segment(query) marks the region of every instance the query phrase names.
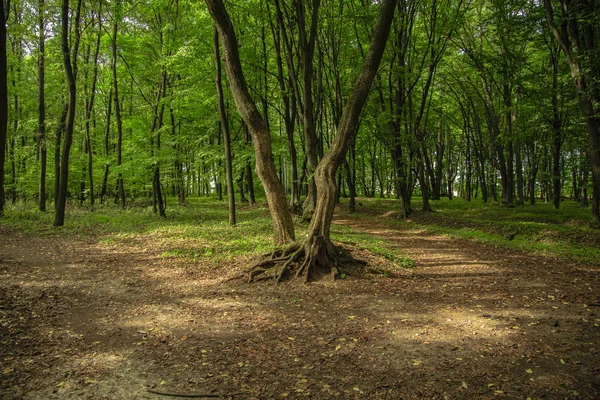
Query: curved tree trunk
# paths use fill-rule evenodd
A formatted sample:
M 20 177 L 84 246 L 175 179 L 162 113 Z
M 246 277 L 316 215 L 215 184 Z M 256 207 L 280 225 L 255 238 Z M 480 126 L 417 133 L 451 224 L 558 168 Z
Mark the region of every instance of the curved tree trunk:
M 295 238 L 293 223 L 283 188 L 277 174 L 273 159 L 270 134 L 267 124 L 261 115 L 249 93 L 243 73 L 239 56 L 237 41 L 231 21 L 222 0 L 205 0 L 217 28 L 222 43 L 226 69 L 235 103 L 241 116 L 248 127 L 252 136 L 256 157 L 256 171 L 263 185 L 273 222 L 274 236 L 274 241 L 276 245 L 291 243 Z
M 342 252 L 332 244 L 330 237 L 330 228 L 337 199 L 336 192 L 336 173 L 339 167 L 343 162 L 347 151 L 357 132 L 359 116 L 367 99 L 384 51 L 393 18 L 396 5 L 396 0 L 384 0 L 381 4 L 378 20 L 372 38 L 370 47 L 354 86 L 353 91 L 345 106 L 335 137 L 331 146 L 325 154 L 315 171 L 315 182 L 317 189 L 317 202 L 304 246 L 305 260 L 297 274 L 303 274 L 308 279 L 313 269 L 321 267 L 330 268 L 333 275 L 337 273 L 337 259 L 344 259 Z

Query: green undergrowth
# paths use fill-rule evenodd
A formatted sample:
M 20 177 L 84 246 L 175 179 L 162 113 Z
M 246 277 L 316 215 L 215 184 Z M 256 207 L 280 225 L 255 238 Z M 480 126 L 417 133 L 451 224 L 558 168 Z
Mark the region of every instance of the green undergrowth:
M 154 246 L 163 258 L 176 258 L 197 262 L 209 261 L 216 262 L 233 260 L 242 256 L 254 256 L 272 251 L 272 228 L 269 214 L 264 202 L 257 206 L 237 205 L 237 226 L 229 227 L 227 203 L 208 198 L 188 198 L 186 205 L 177 205 L 175 199 L 169 199 L 166 218 L 159 218 L 149 207 L 133 206 L 123 210 L 111 204 L 97 206 L 93 212 L 88 208 L 70 205 L 64 227 L 52 227 L 54 213 L 40 213 L 31 202 L 7 206 L 5 218 L 0 219 L 2 225 L 34 235 L 69 236 L 111 245 L 124 244 L 143 247 Z M 549 204 L 542 203 L 512 207 L 483 203 L 479 200 L 468 202 L 462 199 L 431 201 L 434 212 L 428 213 L 415 211 L 406 222 L 397 218 L 398 201 L 394 199 L 361 199 L 356 212 L 351 217 L 382 225 L 388 229 L 417 230 L 486 243 L 527 252 L 542 254 L 600 265 L 600 230 L 590 227 L 590 211 L 569 200 L 564 201 L 558 211 Z M 366 250 L 385 259 L 396 268 L 411 268 L 415 263 L 399 251 L 392 240 L 335 223 L 332 228 L 332 237 L 334 241 Z M 301 238 L 305 235 L 306 225 L 297 224 L 296 237 Z M 348 200 L 342 199 L 339 215 L 348 216 L 345 206 Z M 412 208 L 416 210 L 420 208 L 420 198 L 413 198 Z
M 152 208 L 140 207 L 129 207 L 124 210 L 112 205 L 97 206 L 93 212 L 89 209 L 71 206 L 67 209 L 64 227 L 52 227 L 54 215 L 52 212 L 42 213 L 33 208 L 21 204 L 9 207 L 5 216 L 0 223 L 30 234 L 39 235 L 74 236 L 110 245 L 126 244 L 143 247 L 157 247 L 162 258 L 178 258 L 193 261 L 211 260 L 216 262 L 233 259 L 242 255 L 262 254 L 272 249 L 272 228 L 268 212 L 265 207 L 241 205 L 237 210 L 237 225 L 233 227 L 228 224 L 228 209 L 226 203 L 207 198 L 189 198 L 184 206 L 175 204 L 176 199 L 170 199 L 166 218 L 161 218 L 152 212 Z
M 563 201 L 559 210 L 554 210 L 551 204 L 540 202 L 534 205 L 528 204 L 510 207 L 499 204 L 484 203 L 477 199 L 470 202 L 457 198 L 451 200 L 445 199 L 429 202 L 434 211 L 427 213 L 416 211 L 405 221 L 399 220 L 394 213 L 398 208 L 397 200 L 386 199 L 360 199 L 361 206 L 357 211 L 357 218 L 374 218 L 393 228 L 420 230 L 451 237 L 472 240 L 522 251 L 569 259 L 594 265 L 600 265 L 600 230 L 591 225 L 591 210 L 571 200 Z M 413 198 L 412 209 L 419 210 L 421 206 L 421 198 Z
M 389 261 L 395 268 L 411 268 L 415 266 L 415 262 L 399 252 L 394 248 L 394 244 L 391 240 L 381 239 L 380 237 L 355 230 L 349 227 L 341 225 L 335 225 L 332 230 L 332 239 L 337 242 L 367 250 Z

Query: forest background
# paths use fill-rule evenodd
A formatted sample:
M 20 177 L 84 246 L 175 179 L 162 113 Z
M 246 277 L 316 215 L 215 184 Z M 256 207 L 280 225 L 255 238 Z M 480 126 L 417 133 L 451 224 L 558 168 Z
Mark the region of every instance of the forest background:
M 151 204 L 153 211 L 165 215 L 167 194 L 177 198 L 181 205 L 191 195 L 223 197 L 237 189 L 239 200 L 254 203 L 263 190 L 254 178 L 253 132 L 236 111 L 226 76 L 218 77 L 215 91 L 215 66 L 221 63 L 216 31 L 204 3 L 179 1 L 123 2 L 14 1 L 3 3 L 5 65 L 1 131 L 0 213 L 7 204 L 35 200 L 42 211 L 49 200 L 56 210 L 54 225 L 63 225 L 66 201 L 93 209 L 100 203 Z M 412 195 L 420 196 L 424 212 L 432 209 L 430 200 L 457 196 L 513 206 L 542 199 L 558 209 L 563 196 L 591 206 L 593 222 L 598 223 L 600 152 L 598 137 L 598 14 L 594 2 L 465 1 L 398 1 L 385 53 L 341 167 L 337 172 L 337 195 L 350 197 L 350 212 L 355 209 L 355 197 L 397 197 L 400 218 L 410 216 Z M 314 171 L 334 139 L 343 111 L 372 38 L 378 4 L 362 1 L 322 3 L 316 0 L 310 3 L 273 1 L 233 3 L 227 6 L 234 26 L 247 85 L 268 129 L 277 177 L 293 210 L 309 221 L 315 206 Z

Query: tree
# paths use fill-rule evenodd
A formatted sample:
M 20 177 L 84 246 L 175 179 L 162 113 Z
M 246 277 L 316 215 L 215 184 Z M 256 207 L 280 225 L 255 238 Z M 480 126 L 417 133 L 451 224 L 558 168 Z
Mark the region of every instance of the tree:
M 279 179 L 273 160 L 270 133 L 268 126 L 256 106 L 248 91 L 241 64 L 236 36 L 230 19 L 222 0 L 205 0 L 218 31 L 222 43 L 226 69 L 235 103 L 242 118 L 247 125 L 252 136 L 256 157 L 256 170 L 265 190 L 265 194 L 273 222 L 275 246 L 289 243 L 295 239 L 294 227 L 283 188 Z
M 63 0 L 61 11 L 61 44 L 65 74 L 68 90 L 68 103 L 64 132 L 64 139 L 61 158 L 60 173 L 60 183 L 58 189 L 57 201 L 55 205 L 55 213 L 54 226 L 60 226 L 64 225 L 66 203 L 68 187 L 69 167 L 69 159 L 72 142 L 75 120 L 77 90 L 76 89 L 77 65 L 77 59 L 80 35 L 80 19 L 82 0 L 78 0 L 76 8 L 75 18 L 73 52 L 72 56 L 69 44 L 69 0 Z
M 46 211 L 46 180 L 47 158 L 46 132 L 45 99 L 45 33 L 44 0 L 39 0 L 38 16 L 39 29 L 38 68 L 38 150 L 40 154 L 40 174 L 39 181 L 38 204 L 40 211 Z
M 585 117 L 588 133 L 588 142 L 593 184 L 592 215 L 595 224 L 600 224 L 600 121 L 600 54 L 598 45 L 600 30 L 598 29 L 599 15 L 596 2 L 592 0 L 561 0 L 559 22 L 555 21 L 554 9 L 551 0 L 544 0 L 547 21 L 569 63 L 572 78 L 578 93 L 580 106 Z
M 7 21 L 10 8 L 10 0 L 6 1 L 2 1 L 0 7 L 0 217 L 4 216 L 5 196 L 5 163 L 8 123 L 8 91 L 7 56 L 7 45 L 6 47 L 7 38 L 6 21 Z
M 396 5 L 396 0 L 386 0 L 381 3 L 379 15 L 372 37 L 370 47 L 354 85 L 354 89 L 346 103 L 333 142 L 319 163 L 315 171 L 315 182 L 317 190 L 317 204 L 308 231 L 306 239 L 295 243 L 278 253 L 277 260 L 283 261 L 283 265 L 276 275 L 278 282 L 289 272 L 288 267 L 294 264 L 299 264 L 295 276 L 308 280 L 319 268 L 329 269 L 332 275 L 336 276 L 339 272 L 337 266 L 342 263 L 351 263 L 356 261 L 342 249 L 334 245 L 330 237 L 330 229 L 337 198 L 336 174 L 339 167 L 343 162 L 349 147 L 357 132 L 359 117 L 368 97 L 384 52 Z M 272 259 L 259 264 L 251 273 L 251 277 L 265 273 L 265 266 L 274 264 Z
M 119 87 L 117 67 L 117 46 L 118 24 L 121 17 L 121 5 L 119 1 L 115 1 L 115 8 L 113 11 L 113 24 L 111 45 L 112 53 L 111 64 L 112 74 L 114 107 L 115 117 L 117 125 L 117 167 L 122 166 L 123 133 L 123 127 L 121 109 L 121 100 L 119 94 Z M 126 203 L 123 174 L 120 170 L 117 180 L 116 196 L 115 201 L 119 200 L 121 208 L 125 208 Z
M 229 224 L 233 226 L 236 225 L 236 220 L 235 197 L 233 182 L 231 142 L 229 128 L 229 123 L 225 106 L 222 86 L 221 71 L 218 30 L 215 26 L 214 39 L 214 51 L 216 71 L 216 75 L 215 80 L 218 100 L 218 104 L 220 120 L 220 131 L 222 131 L 225 154 L 226 178 L 226 182 L 229 210 Z

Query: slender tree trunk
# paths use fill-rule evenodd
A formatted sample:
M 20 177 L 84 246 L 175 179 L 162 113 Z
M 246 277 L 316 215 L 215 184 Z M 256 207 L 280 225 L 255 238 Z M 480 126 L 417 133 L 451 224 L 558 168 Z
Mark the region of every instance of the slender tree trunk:
M 345 159 L 344 163 L 346 183 L 348 187 L 349 191 L 349 212 L 352 213 L 356 212 L 356 192 L 355 181 L 353 180 L 353 176 L 349 161 Z
M 504 163 L 505 165 L 505 178 L 502 183 L 505 193 L 503 193 L 503 197 L 508 205 L 512 205 L 514 201 L 514 170 L 513 166 L 514 154 L 514 139 L 513 114 L 512 107 L 513 109 L 512 96 L 512 85 L 507 82 L 505 82 L 503 89 L 503 93 L 505 109 L 505 120 L 506 128 L 505 126 L 506 138 L 506 158 Z M 498 161 L 502 162 L 500 157 Z M 507 80 L 510 78 L 504 78 Z
M 85 151 L 87 154 L 87 176 L 89 183 L 89 197 L 92 210 L 94 209 L 95 196 L 93 174 L 93 154 L 90 127 L 94 105 L 97 81 L 98 77 L 98 60 L 102 33 L 101 18 L 101 2 L 100 4 L 98 14 L 98 31 L 93 61 L 93 71 L 92 82 L 86 109 L 85 112 Z
M 45 116 L 45 29 L 44 6 L 44 0 L 39 0 L 38 19 L 39 38 L 38 57 L 38 144 L 38 148 L 40 156 L 40 172 L 38 196 L 38 206 L 40 211 L 46 211 L 46 180 L 47 158 L 46 133 Z
M 380 6 L 379 17 L 372 38 L 370 47 L 354 86 L 353 90 L 344 108 L 336 134 L 331 145 L 323 157 L 315 172 L 315 182 L 317 186 L 317 205 L 308 231 L 304 249 L 306 259 L 298 274 L 305 274 L 307 280 L 310 275 L 311 269 L 320 265 L 331 268 L 334 275 L 336 274 L 335 260 L 340 257 L 340 250 L 334 247 L 330 238 L 330 229 L 336 202 L 336 174 L 337 170 L 344 160 L 347 151 L 357 132 L 359 118 L 363 107 L 366 102 L 383 54 L 394 15 L 397 0 L 383 0 Z
M 218 101 L 219 114 L 220 118 L 220 129 L 223 134 L 223 138 L 225 154 L 226 174 L 226 180 L 229 209 L 229 224 L 232 226 L 236 225 L 235 193 L 234 192 L 233 179 L 232 156 L 230 140 L 229 124 L 224 101 L 221 76 L 221 67 L 219 45 L 219 36 L 217 28 L 215 26 L 213 39 L 216 70 L 216 78 L 215 78 Z
M 286 133 L 288 149 L 290 156 L 291 182 L 290 186 L 291 190 L 291 211 L 295 213 L 299 212 L 301 208 L 300 202 L 301 190 L 298 174 L 297 158 L 297 154 L 294 141 L 294 134 L 297 111 L 296 99 L 293 93 L 288 90 L 293 84 L 291 83 L 293 71 L 288 71 L 287 85 L 283 70 L 283 62 L 281 44 L 282 29 L 281 24 L 270 23 L 274 41 L 276 61 L 278 75 L 279 87 L 282 95 L 283 107 L 283 115 Z
M 593 220 L 596 225 L 600 224 L 600 124 L 598 116 L 600 112 L 600 93 L 596 84 L 600 78 L 600 67 L 598 63 L 598 49 L 597 36 L 593 36 L 597 29 L 597 4 L 594 2 L 562 0 L 560 9 L 563 19 L 560 29 L 554 23 L 554 11 L 550 0 L 543 0 L 546 11 L 546 17 L 551 29 L 569 64 L 572 78 L 579 96 L 579 103 L 587 124 L 589 154 L 591 165 L 593 187 L 592 204 L 592 214 Z
M 10 8 L 10 2 L 3 2 L 0 5 L 0 217 L 4 216 L 5 200 L 5 181 L 4 183 L 6 150 L 8 123 L 8 81 L 7 58 L 7 48 L 6 44 L 7 38 L 6 23 L 8 16 L 8 11 Z
M 54 203 L 55 209 L 58 201 L 61 173 L 61 151 L 62 139 L 66 124 L 66 120 L 68 111 L 68 101 L 64 106 L 58 125 L 55 132 L 55 143 L 54 160 L 55 168 L 54 191 Z
M 60 226 L 64 225 L 66 203 L 68 191 L 69 159 L 73 136 L 76 106 L 76 92 L 77 58 L 80 33 L 79 29 L 81 5 L 82 0 L 78 0 L 75 18 L 73 56 L 71 57 L 69 45 L 69 0 L 63 0 L 61 11 L 61 40 L 63 57 L 63 61 L 68 89 L 68 105 L 64 133 L 65 134 L 61 158 L 60 173 L 60 183 L 58 190 L 57 202 L 55 206 L 56 212 L 54 222 L 54 226 Z
M 117 41 L 118 27 L 119 13 L 115 12 L 113 16 L 112 46 L 112 74 L 113 82 L 115 118 L 117 125 L 117 167 L 122 166 L 122 150 L 123 134 L 121 110 L 117 70 Z M 124 187 L 124 181 L 122 172 L 119 171 L 117 182 L 117 197 L 120 201 L 121 208 L 125 208 L 126 203 Z M 117 1 L 116 10 L 120 9 L 120 5 Z
M 110 164 L 108 161 L 110 150 L 110 130 L 112 109 L 113 95 L 113 89 L 111 88 L 109 92 L 107 106 L 106 123 L 104 139 L 104 155 L 107 160 L 104 167 L 104 170 L 102 186 L 100 198 L 102 204 L 107 193 L 108 187 L 108 180 Z

